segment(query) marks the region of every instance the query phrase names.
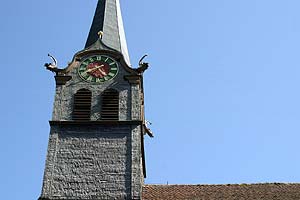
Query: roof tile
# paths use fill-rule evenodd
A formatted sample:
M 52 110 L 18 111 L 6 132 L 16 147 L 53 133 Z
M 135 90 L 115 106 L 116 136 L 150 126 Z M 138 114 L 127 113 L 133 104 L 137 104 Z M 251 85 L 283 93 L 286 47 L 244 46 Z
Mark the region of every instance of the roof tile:
M 272 183 L 268 183 L 264 184 L 238 184 L 216 185 L 145 185 L 143 188 L 143 200 L 300 200 L 300 184 L 294 184 Z

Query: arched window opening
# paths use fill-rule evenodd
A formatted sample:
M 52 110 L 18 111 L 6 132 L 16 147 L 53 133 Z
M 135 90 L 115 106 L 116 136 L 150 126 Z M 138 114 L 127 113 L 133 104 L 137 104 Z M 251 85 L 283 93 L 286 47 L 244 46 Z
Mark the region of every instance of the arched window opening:
M 102 103 L 101 116 L 101 120 L 118 120 L 119 118 L 119 94 L 116 90 L 110 89 L 106 90 L 102 93 Z
M 86 89 L 81 89 L 77 91 L 77 92 L 74 96 L 73 117 L 72 115 L 73 120 L 82 120 L 86 121 L 90 120 L 91 108 L 91 101 L 92 95 L 91 91 L 90 91 Z

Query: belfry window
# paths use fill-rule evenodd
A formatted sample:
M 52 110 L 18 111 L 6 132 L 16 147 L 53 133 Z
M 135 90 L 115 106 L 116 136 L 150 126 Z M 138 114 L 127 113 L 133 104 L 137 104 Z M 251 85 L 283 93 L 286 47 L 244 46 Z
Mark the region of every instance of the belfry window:
M 119 95 L 118 91 L 111 89 L 107 89 L 109 90 L 105 90 L 102 94 L 102 101 L 101 116 L 101 120 L 118 120 L 119 118 Z
M 73 117 L 72 115 L 73 120 L 86 120 L 84 121 L 90 120 L 91 108 L 91 101 L 92 95 L 91 91 L 90 91 L 86 89 L 81 89 L 77 91 L 77 92 L 74 96 Z

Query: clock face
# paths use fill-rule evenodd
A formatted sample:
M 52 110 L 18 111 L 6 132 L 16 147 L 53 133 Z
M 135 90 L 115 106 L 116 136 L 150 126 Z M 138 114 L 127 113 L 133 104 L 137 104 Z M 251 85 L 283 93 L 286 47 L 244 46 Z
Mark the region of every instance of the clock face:
M 110 80 L 116 76 L 119 70 L 118 63 L 113 59 L 112 58 L 105 55 L 92 55 L 94 56 L 90 56 L 83 60 L 83 61 L 80 65 L 78 72 L 79 76 L 84 80 L 88 82 L 95 83 L 101 83 Z

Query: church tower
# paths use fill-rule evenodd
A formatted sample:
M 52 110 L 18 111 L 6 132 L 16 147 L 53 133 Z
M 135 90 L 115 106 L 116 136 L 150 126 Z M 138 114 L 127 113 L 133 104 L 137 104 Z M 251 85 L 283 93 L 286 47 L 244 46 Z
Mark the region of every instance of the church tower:
M 148 67 L 147 63 L 140 62 L 138 68 L 131 68 L 121 14 L 119 0 L 99 0 L 85 48 L 75 54 L 71 62 L 64 70 L 57 67 L 55 58 L 51 56 L 53 63 L 45 64 L 48 70 L 55 72 L 56 90 L 52 119 L 50 123 L 50 134 L 41 196 L 39 200 L 68 200 L 137 199 L 141 199 L 142 187 L 145 175 L 144 148 L 144 134 L 151 134 L 145 123 L 144 114 L 143 73 Z

